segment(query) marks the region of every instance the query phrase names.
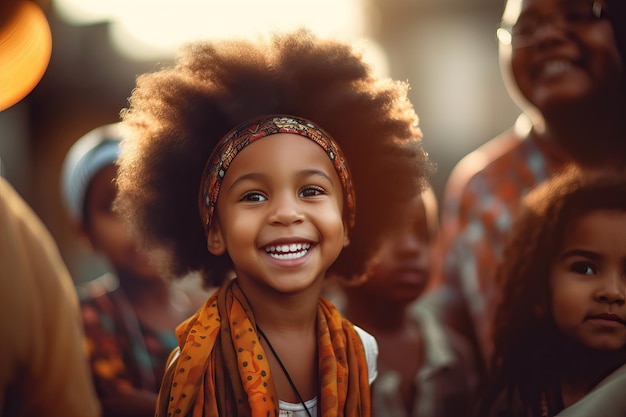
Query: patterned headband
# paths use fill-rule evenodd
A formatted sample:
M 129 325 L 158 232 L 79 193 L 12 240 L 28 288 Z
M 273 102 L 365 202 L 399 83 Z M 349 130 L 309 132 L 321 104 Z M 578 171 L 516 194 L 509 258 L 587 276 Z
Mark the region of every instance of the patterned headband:
M 292 133 L 310 139 L 321 147 L 327 154 L 336 170 L 343 189 L 345 204 L 348 210 L 348 229 L 354 228 L 355 216 L 355 195 L 350 172 L 345 159 L 338 145 L 329 134 L 308 120 L 288 115 L 270 115 L 260 117 L 247 122 L 232 130 L 220 140 L 213 150 L 205 167 L 200 188 L 199 203 L 200 214 L 206 231 L 210 228 L 217 202 L 222 182 L 230 165 L 240 151 L 258 139 L 280 133 Z

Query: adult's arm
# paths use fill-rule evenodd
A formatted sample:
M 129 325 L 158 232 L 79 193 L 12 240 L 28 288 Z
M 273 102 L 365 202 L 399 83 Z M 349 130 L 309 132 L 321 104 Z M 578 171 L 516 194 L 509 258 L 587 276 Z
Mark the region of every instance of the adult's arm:
M 0 355 L 3 364 L 0 368 L 0 411 L 3 416 L 97 417 L 101 413 L 88 368 L 82 342 L 82 326 L 79 316 L 77 296 L 73 282 L 52 237 L 41 221 L 14 189 L 4 179 L 0 178 L 0 306 Z

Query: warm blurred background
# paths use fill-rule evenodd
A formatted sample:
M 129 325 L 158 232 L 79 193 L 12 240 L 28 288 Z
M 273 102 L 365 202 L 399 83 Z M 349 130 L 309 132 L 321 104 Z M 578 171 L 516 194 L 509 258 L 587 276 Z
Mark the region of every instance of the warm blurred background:
M 118 120 L 119 110 L 126 106 L 136 75 L 171 63 L 177 45 L 188 40 L 207 37 L 244 36 L 270 30 L 286 30 L 305 25 L 321 35 L 344 37 L 362 47 L 377 71 L 397 79 L 408 80 L 412 86 L 411 97 L 421 121 L 425 147 L 439 167 L 431 182 L 440 197 L 451 168 L 467 153 L 513 124 L 519 111 L 506 92 L 500 76 L 495 33 L 503 6 L 504 0 L 78 0 L 45 0 L 37 2 L 48 18 L 52 35 L 52 56 L 46 72 L 40 82 L 26 98 L 0 113 L 0 153 L 2 173 L 34 208 L 52 232 L 72 273 L 78 281 L 97 277 L 97 267 L 77 242 L 60 200 L 59 173 L 65 153 L 76 139 L 97 126 Z

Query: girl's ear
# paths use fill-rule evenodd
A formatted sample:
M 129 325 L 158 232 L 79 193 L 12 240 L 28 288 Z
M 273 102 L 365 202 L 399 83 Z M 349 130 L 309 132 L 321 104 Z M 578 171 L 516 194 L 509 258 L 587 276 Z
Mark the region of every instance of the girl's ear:
M 344 220 L 344 229 L 343 227 L 344 233 L 344 238 L 343 247 L 347 247 L 349 245 L 350 241 L 348 233 L 348 226 L 346 222 Z
M 210 227 L 207 236 L 207 247 L 210 253 L 217 256 L 224 254 L 226 251 L 226 247 L 221 229 L 221 227 L 217 218 L 214 218 L 214 221 Z

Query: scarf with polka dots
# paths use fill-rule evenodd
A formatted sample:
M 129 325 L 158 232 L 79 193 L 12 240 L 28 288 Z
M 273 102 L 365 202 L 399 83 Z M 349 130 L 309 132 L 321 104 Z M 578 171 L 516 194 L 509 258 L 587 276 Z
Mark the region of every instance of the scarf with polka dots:
M 234 280 L 229 280 L 212 296 L 196 314 L 178 326 L 177 331 L 180 347 L 173 352 L 159 394 L 156 417 L 173 417 L 177 416 L 198 417 L 238 416 L 243 417 L 278 417 L 278 400 L 268 361 L 257 334 L 255 321 L 245 297 Z M 370 417 L 370 391 L 366 358 L 360 338 L 353 325 L 342 317 L 336 308 L 329 302 L 321 297 L 318 305 L 317 322 L 319 370 L 318 408 L 322 417 L 348 416 Z

